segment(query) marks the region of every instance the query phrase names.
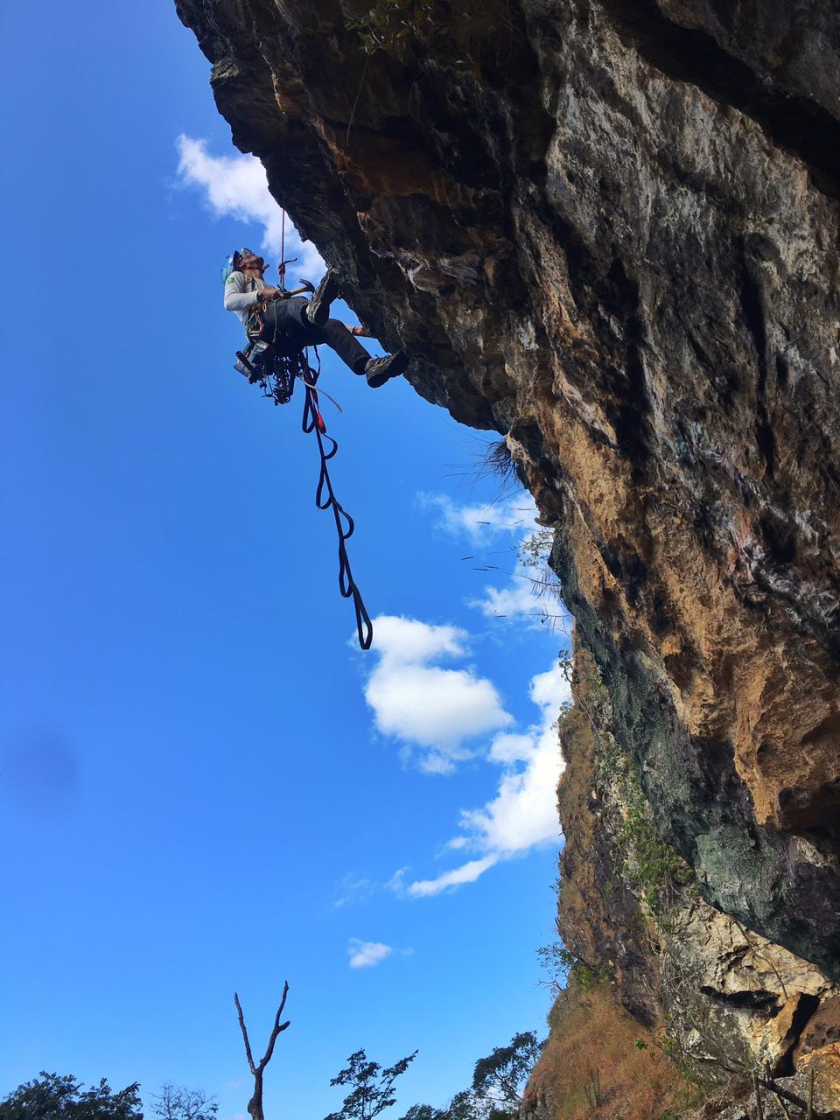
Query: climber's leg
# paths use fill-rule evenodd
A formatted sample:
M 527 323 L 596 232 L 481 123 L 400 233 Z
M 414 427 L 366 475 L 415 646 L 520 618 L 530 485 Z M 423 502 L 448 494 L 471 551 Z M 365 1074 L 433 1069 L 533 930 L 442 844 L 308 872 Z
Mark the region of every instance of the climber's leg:
M 262 337 L 267 342 L 271 343 L 279 353 L 284 353 L 289 347 L 289 342 L 296 342 L 301 329 L 300 322 L 301 311 L 305 308 L 307 301 L 299 297 L 286 300 L 273 300 L 268 302 L 263 316 L 264 328 Z
M 408 363 L 408 355 L 401 350 L 391 355 L 369 359 L 364 368 L 364 372 L 369 386 L 373 388 L 377 388 L 383 385 L 389 380 L 400 375 L 406 370 Z
M 337 320 L 328 319 L 322 326 L 312 326 L 306 315 L 309 302 L 302 297 L 268 303 L 265 319 L 267 328 L 265 335 L 270 342 L 274 333 L 280 345 L 285 340 L 296 349 L 314 345 L 329 345 L 354 373 L 364 374 L 364 365 L 369 359 L 369 355 L 343 323 Z
M 301 296 L 277 303 L 284 310 L 275 312 L 275 320 L 269 317 L 274 307 L 271 303 L 265 320 L 270 326 L 275 322 L 282 324 L 281 331 L 295 346 L 328 345 L 355 374 L 367 376 L 368 384 L 375 388 L 403 372 L 407 365 L 407 356 L 403 353 L 373 359 L 346 326 L 338 320 L 329 319 L 320 326 L 312 326 L 307 317 L 309 302 Z
M 402 352 L 378 358 L 372 358 L 345 325 L 337 320 L 330 319 L 322 327 L 311 330 L 311 334 L 334 350 L 349 368 L 358 375 L 365 375 L 369 385 L 373 388 L 379 387 L 392 378 L 402 374 L 407 366 L 407 356 Z
M 329 318 L 329 312 L 332 301 L 338 296 L 339 288 L 339 282 L 336 274 L 331 268 L 325 275 L 310 299 L 305 309 L 304 317 L 310 326 L 321 327 L 325 325 Z
M 365 372 L 365 367 L 371 356 L 342 322 L 329 318 L 322 326 L 315 328 L 310 328 L 310 337 L 317 339 L 317 344 L 327 344 L 353 372 L 360 375 Z

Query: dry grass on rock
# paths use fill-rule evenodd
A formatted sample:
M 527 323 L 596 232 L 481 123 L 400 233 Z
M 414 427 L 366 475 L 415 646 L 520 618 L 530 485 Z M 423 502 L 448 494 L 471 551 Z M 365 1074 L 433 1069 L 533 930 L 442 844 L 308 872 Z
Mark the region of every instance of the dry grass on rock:
M 624 1120 L 656 1120 L 664 1115 L 674 1115 L 692 1106 L 695 1090 L 658 1046 L 652 1034 L 613 1002 L 608 985 L 601 984 L 584 993 L 573 980 L 569 988 L 560 994 L 550 1015 L 551 1036 L 526 1090 L 523 1115 L 538 1112 L 540 1120 L 609 1120 L 619 1116 Z

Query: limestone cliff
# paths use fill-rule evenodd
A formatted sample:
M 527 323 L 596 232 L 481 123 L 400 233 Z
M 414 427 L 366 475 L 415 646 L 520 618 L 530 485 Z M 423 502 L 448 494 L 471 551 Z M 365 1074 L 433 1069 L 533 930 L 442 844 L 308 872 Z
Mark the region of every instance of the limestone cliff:
M 342 276 L 348 301 L 388 346 L 408 349 L 415 389 L 468 424 L 501 432 L 556 538 L 553 556 L 585 655 L 608 699 L 599 739 L 609 744 L 610 775 L 568 738 L 571 783 L 591 772 L 592 798 L 563 794 L 567 879 L 585 899 L 562 920 L 571 949 L 614 974 L 616 993 L 642 1021 L 681 1015 L 668 969 L 704 998 L 673 1030 L 701 1062 L 723 1031 L 741 1063 L 763 1055 L 788 1065 L 808 1023 L 826 1022 L 831 981 L 840 980 L 840 764 L 838 523 L 840 519 L 840 252 L 840 8 L 821 0 L 431 0 L 201 0 L 175 0 L 211 63 L 213 92 L 239 147 L 262 158 L 275 196 Z M 626 914 L 649 905 L 651 884 L 635 881 L 623 833 L 634 812 L 673 853 L 672 938 L 645 914 L 645 938 L 622 935 Z M 826 1026 L 821 1050 L 838 1044 Z

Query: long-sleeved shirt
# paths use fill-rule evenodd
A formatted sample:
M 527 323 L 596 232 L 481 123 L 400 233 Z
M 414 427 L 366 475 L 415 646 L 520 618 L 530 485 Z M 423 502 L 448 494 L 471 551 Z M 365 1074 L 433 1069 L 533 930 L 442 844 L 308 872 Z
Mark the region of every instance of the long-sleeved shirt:
M 248 275 L 239 271 L 233 271 L 225 283 L 224 298 L 224 305 L 225 309 L 234 313 L 244 325 L 249 311 L 259 300 L 259 293 L 270 285 L 256 275 Z

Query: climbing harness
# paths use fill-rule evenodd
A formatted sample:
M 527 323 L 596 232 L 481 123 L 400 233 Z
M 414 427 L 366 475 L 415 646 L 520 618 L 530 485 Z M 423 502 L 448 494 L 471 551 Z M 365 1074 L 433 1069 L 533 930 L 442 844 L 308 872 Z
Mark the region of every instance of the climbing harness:
M 320 392 L 317 385 L 320 374 L 320 357 L 315 346 L 316 369 L 311 366 L 303 348 L 286 355 L 275 350 L 276 336 L 271 342 L 259 368 L 252 365 L 245 354 L 238 352 L 239 359 L 248 368 L 249 380 L 260 385 L 264 395 L 278 405 L 290 403 L 296 380 L 302 380 L 305 396 L 301 431 L 315 434 L 320 460 L 320 469 L 316 492 L 316 504 L 319 509 L 332 511 L 338 539 L 339 574 L 338 578 L 340 595 L 353 601 L 359 645 L 364 651 L 370 648 L 373 636 L 372 622 L 352 573 L 346 545 L 355 530 L 355 521 L 336 498 L 327 464 L 336 456 L 339 446 L 336 440 L 327 434 L 327 428 L 320 410 Z

